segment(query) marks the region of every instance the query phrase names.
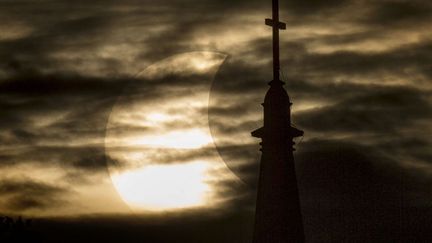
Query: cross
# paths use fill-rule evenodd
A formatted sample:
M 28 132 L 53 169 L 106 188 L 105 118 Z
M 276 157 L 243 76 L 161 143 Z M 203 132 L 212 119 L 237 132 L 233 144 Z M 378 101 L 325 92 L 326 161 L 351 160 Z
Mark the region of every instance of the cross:
M 272 0 L 272 19 L 265 19 L 265 24 L 272 27 L 273 31 L 273 79 L 275 82 L 280 81 L 279 78 L 280 63 L 279 58 L 279 29 L 286 29 L 286 24 L 282 22 L 279 22 L 279 4 L 278 0 Z

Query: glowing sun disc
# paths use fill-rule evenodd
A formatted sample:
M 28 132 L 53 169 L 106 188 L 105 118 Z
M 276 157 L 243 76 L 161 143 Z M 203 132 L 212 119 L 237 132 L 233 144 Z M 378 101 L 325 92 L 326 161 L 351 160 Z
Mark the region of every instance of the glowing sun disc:
M 193 163 L 168 165 L 152 165 L 118 174 L 113 175 L 112 179 L 123 199 L 134 209 L 140 209 L 144 208 L 148 210 L 157 211 L 200 206 L 206 203 L 206 196 L 210 191 L 209 185 L 205 184 L 205 175 L 207 168 L 207 164 L 200 162 Z

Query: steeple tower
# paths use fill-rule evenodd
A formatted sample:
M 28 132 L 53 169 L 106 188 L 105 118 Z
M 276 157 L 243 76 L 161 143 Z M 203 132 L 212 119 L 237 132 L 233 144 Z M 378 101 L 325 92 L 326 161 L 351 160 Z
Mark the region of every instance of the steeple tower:
M 266 94 L 263 105 L 264 109 L 264 126 L 252 132 L 252 136 L 262 139 L 261 148 L 262 153 L 259 178 L 255 220 L 255 225 L 253 243 L 301 243 L 305 241 L 299 196 L 293 157 L 294 145 L 293 138 L 298 137 L 303 135 L 303 131 L 297 129 L 291 126 L 291 119 L 290 108 L 292 104 L 286 91 L 283 87 L 284 83 L 280 79 L 279 74 L 280 70 L 279 55 L 279 29 L 286 29 L 286 24 L 279 21 L 279 11 L 278 0 L 272 0 L 273 10 L 273 18 L 265 20 L 266 25 L 272 26 L 273 32 L 273 80 L 269 83 L 270 87 Z

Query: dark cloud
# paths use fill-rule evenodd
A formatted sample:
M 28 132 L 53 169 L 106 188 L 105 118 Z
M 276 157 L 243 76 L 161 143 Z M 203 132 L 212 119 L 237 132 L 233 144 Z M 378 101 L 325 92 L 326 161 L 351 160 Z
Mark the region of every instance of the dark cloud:
M 85 156 L 81 157 L 74 161 L 73 161 L 72 165 L 77 168 L 85 170 L 105 170 L 106 166 L 106 162 L 104 154 L 104 151 L 100 149 L 95 149 L 85 148 L 84 151 L 78 151 L 82 154 L 85 154 Z
M 65 203 L 65 202 L 60 198 L 70 191 L 69 189 L 58 186 L 51 185 L 40 182 L 33 181 L 29 180 L 2 180 L 0 183 L 0 189 L 1 197 L 6 200 L 6 206 L 9 210 L 13 210 L 22 211 L 33 209 L 44 209 L 52 207 L 56 207 Z
M 6 194 L 10 194 L 19 193 L 24 191 L 28 193 L 33 193 L 41 195 L 48 195 L 53 193 L 57 193 L 63 191 L 60 187 L 57 187 L 45 184 L 32 181 L 17 181 L 13 180 L 11 181 L 5 180 L 7 181 L 3 180 L 0 182 L 1 186 L 1 193 L 5 195 Z
M 412 24 L 427 20 L 432 16 L 432 6 L 429 2 L 423 1 L 385 1 L 383 2 L 377 2 L 375 7 L 374 7 L 371 15 L 366 20 L 368 24 L 385 25 L 392 25 L 405 22 L 410 22 Z
M 50 56 L 59 51 L 68 50 L 75 50 L 80 51 L 87 48 L 93 48 L 104 39 L 102 36 L 106 35 L 111 18 L 102 11 L 87 11 L 91 9 L 81 8 L 78 5 L 59 2 L 55 4 L 46 3 L 42 5 L 32 4 L 27 4 L 16 11 L 16 6 L 10 5 L 4 8 L 10 10 L 8 14 L 10 19 L 20 19 L 20 23 L 25 23 L 25 25 L 32 29 L 31 33 L 18 39 L 8 40 L 1 41 L 0 54 L 2 58 L 4 67 L 8 67 L 12 74 L 19 73 L 25 70 L 53 68 L 58 67 L 58 61 Z M 46 10 L 50 14 L 43 14 Z
M 3 158 L 1 166 L 5 167 L 13 165 L 26 164 L 33 164 L 45 166 L 50 166 L 52 165 L 62 167 L 68 169 L 75 169 L 91 172 L 106 172 L 106 163 L 104 155 L 104 150 L 103 146 L 99 147 L 85 145 L 80 147 L 78 146 L 33 146 L 21 149 L 3 151 Z
M 242 190 L 247 190 L 254 195 L 256 189 L 258 177 L 259 167 L 259 163 L 261 154 L 259 150 L 259 144 L 245 145 L 234 145 L 228 146 L 221 142 L 219 142 L 217 147 L 219 154 L 224 161 L 228 167 L 238 178 L 242 180 L 246 187 L 242 188 Z M 254 200 L 251 201 L 254 202 Z
M 331 131 L 350 132 L 374 132 L 375 134 L 384 133 L 394 133 L 414 124 L 419 119 L 427 120 L 432 118 L 432 108 L 430 102 L 427 100 L 428 94 L 419 90 L 403 87 L 397 87 L 377 91 L 371 90 L 366 94 L 351 97 L 336 104 L 326 107 L 304 112 L 296 116 L 296 120 L 299 126 L 316 131 L 327 132 Z M 316 124 L 317 120 L 321 121 Z
M 8 201 L 7 199 L 6 205 L 7 209 L 15 211 L 24 212 L 27 210 L 34 209 L 40 209 L 55 208 L 59 206 L 60 205 L 64 205 L 65 202 L 57 199 L 53 200 L 52 198 L 38 198 L 34 196 L 20 195 L 18 196 L 13 196 Z
M 363 53 L 348 51 L 344 51 L 327 54 L 318 54 L 306 55 L 304 60 L 299 63 L 304 66 L 303 73 L 314 72 L 330 72 L 336 74 L 353 74 L 360 75 L 370 73 L 377 73 L 384 72 L 395 75 L 400 74 L 404 75 L 403 70 L 411 67 L 417 69 L 421 72 L 428 65 L 430 57 L 431 47 L 429 41 L 415 44 L 408 45 L 388 51 L 377 53 Z
M 36 138 L 36 135 L 31 132 L 23 130 L 24 129 L 16 129 L 12 131 L 12 133 L 15 137 L 16 138 L 21 141 L 26 141 L 31 140 Z
M 45 140 L 50 140 L 62 137 L 66 139 L 88 133 L 92 133 L 99 130 L 104 131 L 105 124 L 105 120 L 110 111 L 110 107 L 115 101 L 123 86 L 127 84 L 128 80 L 104 80 L 80 77 L 75 75 L 71 76 L 65 75 L 44 75 L 33 73 L 8 79 L 0 84 L 0 113 L 2 117 L 0 125 L 4 130 L 12 130 L 15 138 L 20 142 L 27 144 L 33 144 L 36 137 L 39 142 Z M 50 120 L 54 115 L 59 117 L 36 129 L 35 127 L 38 122 L 45 124 L 46 120 Z M 8 142 L 13 144 L 13 140 Z
M 321 12 L 321 11 L 330 10 L 334 10 L 346 4 L 352 2 L 349 0 L 332 0 L 328 1 L 320 0 L 305 1 L 297 0 L 291 0 L 287 1 L 281 2 L 281 6 L 285 7 L 285 9 L 292 13 L 295 13 L 299 15 L 317 14 Z
M 3 94 L 31 97 L 39 97 L 43 98 L 49 95 L 51 99 L 60 98 L 67 98 L 71 96 L 99 96 L 103 95 L 108 96 L 118 93 L 121 88 L 126 85 L 129 80 L 103 79 L 84 77 L 74 74 L 55 74 L 45 75 L 35 72 L 24 73 L 26 72 L 7 79 L 0 84 L 0 89 Z

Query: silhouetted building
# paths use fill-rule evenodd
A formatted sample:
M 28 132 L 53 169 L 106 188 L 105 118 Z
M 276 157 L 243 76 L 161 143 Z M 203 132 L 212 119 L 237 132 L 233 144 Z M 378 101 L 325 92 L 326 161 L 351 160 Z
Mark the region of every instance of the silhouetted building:
M 284 83 L 280 81 L 279 74 L 280 69 L 279 58 L 279 29 L 286 29 L 285 23 L 279 22 L 279 13 L 278 0 L 273 0 L 273 18 L 265 21 L 266 25 L 272 26 L 273 32 L 273 80 L 269 83 L 270 87 L 266 94 L 263 105 L 264 109 L 264 126 L 252 132 L 252 136 L 262 139 L 261 148 L 262 153 L 257 198 L 254 235 L 253 243 L 296 243 L 305 241 L 299 196 L 293 156 L 294 146 L 293 138 L 298 137 L 303 135 L 303 131 L 297 129 L 291 126 L 290 107 L 292 104 L 286 91 L 283 87 Z

